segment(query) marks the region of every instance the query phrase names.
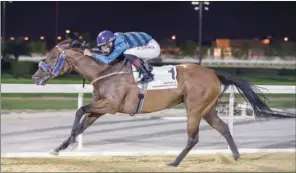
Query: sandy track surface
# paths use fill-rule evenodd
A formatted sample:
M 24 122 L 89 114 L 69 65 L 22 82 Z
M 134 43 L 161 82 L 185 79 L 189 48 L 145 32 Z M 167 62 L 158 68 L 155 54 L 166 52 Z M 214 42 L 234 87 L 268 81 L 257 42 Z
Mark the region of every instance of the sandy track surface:
M 95 171 L 104 172 L 178 172 L 184 171 L 189 172 L 199 172 L 229 171 L 230 172 L 241 171 L 270 172 L 295 172 L 295 153 L 261 153 L 257 154 L 242 154 L 240 159 L 235 162 L 229 154 L 190 155 L 177 167 L 170 167 L 165 164 L 175 159 L 175 156 L 142 156 L 98 157 L 78 157 L 72 158 L 68 157 L 50 158 L 1 158 L 2 165 L 0 171 L 11 172 L 60 172 L 64 171 L 69 172 Z

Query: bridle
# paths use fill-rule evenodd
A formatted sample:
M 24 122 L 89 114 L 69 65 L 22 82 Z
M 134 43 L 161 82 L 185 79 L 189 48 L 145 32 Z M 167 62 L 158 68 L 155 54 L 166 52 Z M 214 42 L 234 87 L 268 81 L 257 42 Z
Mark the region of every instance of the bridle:
M 65 69 L 62 68 L 60 73 L 61 75 L 65 73 L 70 72 L 73 70 L 73 64 L 68 61 L 65 54 L 64 50 L 58 46 L 56 46 L 59 50 L 61 53 L 59 55 L 59 59 L 61 56 L 62 55 L 65 57 L 64 60 L 68 65 L 69 66 Z M 58 58 L 57 63 L 59 60 Z
M 50 65 L 43 61 L 40 61 L 38 66 L 42 68 L 45 71 L 49 72 L 52 77 L 56 77 L 56 76 L 64 74 L 73 70 L 73 66 L 67 59 L 64 50 L 57 45 L 56 48 L 61 52 L 58 54 L 58 58 L 56 62 L 52 68 Z M 68 67 L 64 69 L 63 67 L 65 62 L 68 64 Z

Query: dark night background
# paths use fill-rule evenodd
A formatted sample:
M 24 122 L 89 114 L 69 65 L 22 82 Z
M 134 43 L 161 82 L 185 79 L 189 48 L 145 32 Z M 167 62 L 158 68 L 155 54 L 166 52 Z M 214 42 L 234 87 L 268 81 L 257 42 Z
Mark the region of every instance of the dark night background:
M 143 31 L 149 33 L 158 40 L 171 37 L 175 33 L 178 42 L 189 40 L 197 40 L 198 22 L 198 12 L 193 9 L 194 8 L 190 1 L 167 2 L 163 1 L 157 2 L 94 2 L 65 2 L 58 2 L 58 29 L 59 35 L 64 36 L 65 30 L 69 29 L 80 33 L 89 32 L 94 39 L 100 31 L 106 29 L 123 32 L 128 31 Z M 203 16 L 203 41 L 209 41 L 218 38 L 260 38 L 268 36 L 281 38 L 288 36 L 290 40 L 295 40 L 296 34 L 296 24 L 295 20 L 296 12 L 296 2 L 214 2 L 210 1 L 209 11 L 204 11 Z M 18 2 L 6 3 L 6 37 L 28 36 L 32 39 L 38 39 L 42 34 L 46 39 L 55 38 L 56 12 L 56 2 Z

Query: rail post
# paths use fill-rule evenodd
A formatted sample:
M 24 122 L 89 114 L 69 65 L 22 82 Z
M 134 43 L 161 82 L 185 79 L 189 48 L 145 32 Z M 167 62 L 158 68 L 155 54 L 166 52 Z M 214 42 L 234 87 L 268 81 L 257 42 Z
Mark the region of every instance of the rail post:
M 233 132 L 234 116 L 234 107 L 235 99 L 234 90 L 232 87 L 232 90 L 230 94 L 229 101 L 229 117 L 228 124 L 231 135 L 233 136 Z
M 83 84 L 81 89 L 78 94 L 78 109 L 83 106 L 83 102 L 84 90 L 83 91 L 85 84 L 85 79 L 83 79 Z M 77 149 L 78 151 L 82 149 L 83 148 L 82 139 L 82 134 L 79 134 L 77 137 L 78 144 Z
M 241 111 L 241 115 L 242 117 L 246 117 L 247 115 L 247 111 L 248 105 L 246 101 L 243 101 Z

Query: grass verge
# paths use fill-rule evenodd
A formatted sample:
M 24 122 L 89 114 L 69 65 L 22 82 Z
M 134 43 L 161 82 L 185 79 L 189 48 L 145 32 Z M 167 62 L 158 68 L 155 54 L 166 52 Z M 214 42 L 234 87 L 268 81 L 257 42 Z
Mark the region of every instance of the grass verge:
M 259 75 L 249 75 L 241 76 L 239 77 L 243 77 L 247 79 L 252 83 L 256 85 L 295 85 L 296 83 L 296 77 L 294 76 L 270 75 L 269 76 L 265 75 L 257 74 Z M 52 80 L 48 81 L 48 84 L 82 84 L 83 78 L 79 76 L 62 76 Z M 32 79 L 28 78 L 20 78 L 16 79 L 12 77 L 8 74 L 2 74 L 1 77 L 1 83 L 8 83 L 31 84 L 33 83 Z M 89 84 L 89 81 L 85 80 L 86 84 Z
M 53 109 L 59 110 L 60 109 L 76 109 L 78 100 L 77 99 L 77 94 L 2 94 L 1 99 L 1 107 L 3 110 L 30 109 L 34 110 Z M 278 95 L 274 94 L 266 95 L 269 100 L 268 105 L 275 108 L 295 108 L 296 98 L 296 94 L 280 94 Z M 83 103 L 84 105 L 92 102 L 91 94 L 85 94 Z M 229 97 L 229 94 L 224 94 L 220 101 L 228 101 Z M 183 103 L 172 108 L 177 108 L 181 109 L 185 108 Z M 236 99 L 239 101 L 245 100 L 240 96 L 236 94 Z

